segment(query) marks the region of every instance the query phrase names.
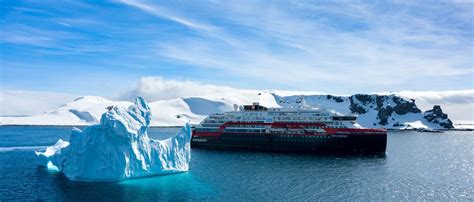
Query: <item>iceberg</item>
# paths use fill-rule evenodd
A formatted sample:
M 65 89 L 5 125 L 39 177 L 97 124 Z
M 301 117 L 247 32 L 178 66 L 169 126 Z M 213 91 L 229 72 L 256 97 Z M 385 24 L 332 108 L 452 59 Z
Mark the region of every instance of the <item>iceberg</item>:
M 143 98 L 137 97 L 135 104 L 127 108 L 119 106 L 110 106 L 100 119 L 100 124 L 89 126 L 82 130 L 74 128 L 71 133 L 71 137 L 69 142 L 60 139 L 55 145 L 49 147 L 43 152 L 36 152 L 40 165 L 55 168 L 63 173 L 69 180 L 80 181 L 118 181 L 131 178 L 139 178 L 148 176 L 161 175 L 188 171 L 191 154 L 190 150 L 191 130 L 188 123 L 174 136 L 164 140 L 151 139 L 147 133 L 151 119 L 151 109 Z

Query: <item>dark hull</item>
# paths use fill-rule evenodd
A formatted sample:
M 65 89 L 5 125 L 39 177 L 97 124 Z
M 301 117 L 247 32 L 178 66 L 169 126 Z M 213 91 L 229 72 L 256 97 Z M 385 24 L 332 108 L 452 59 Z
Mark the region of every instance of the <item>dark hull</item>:
M 226 133 L 210 136 L 194 135 L 191 144 L 192 148 L 204 148 L 213 149 L 236 150 L 265 151 L 294 152 L 319 153 L 385 153 L 387 141 L 387 137 L 386 132 L 377 134 L 356 134 L 318 135 L 292 134 L 294 135 L 265 133 L 242 134 L 236 133 Z

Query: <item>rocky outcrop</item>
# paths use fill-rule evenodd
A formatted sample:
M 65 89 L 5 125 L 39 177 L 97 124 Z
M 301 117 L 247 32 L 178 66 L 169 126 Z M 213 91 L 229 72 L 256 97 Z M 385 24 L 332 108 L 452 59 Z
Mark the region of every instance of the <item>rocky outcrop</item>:
M 435 105 L 432 110 L 427 110 L 427 111 L 423 113 L 425 119 L 432 123 L 438 124 L 443 127 L 449 129 L 454 128 L 452 121 L 448 118 L 448 115 L 444 113 L 439 105 Z
M 330 100 L 328 99 L 332 99 L 338 103 L 344 102 L 345 101 L 344 97 L 339 96 L 327 95 L 327 99 Z
M 350 109 L 352 113 L 357 114 L 363 114 L 367 113 L 367 110 L 362 106 L 364 105 L 361 105 L 354 100 L 357 99 L 358 101 L 358 95 L 353 96 L 349 97 L 350 103 Z
M 384 126 L 388 125 L 388 120 L 390 116 L 394 113 L 400 115 L 404 115 L 408 113 L 420 113 L 421 111 L 415 104 L 414 100 L 408 100 L 397 96 L 391 95 L 377 95 L 361 94 L 357 94 L 349 97 L 350 101 L 350 109 L 352 113 L 357 114 L 364 114 L 371 110 L 376 110 L 377 114 L 378 124 Z
M 419 113 L 422 111 L 415 105 L 415 101 L 411 99 L 412 100 L 407 100 L 400 97 L 394 96 L 393 95 L 393 100 L 396 104 L 397 105 L 393 108 L 394 112 L 400 115 L 403 115 L 410 112 L 413 113 Z
M 380 125 L 387 125 L 389 116 L 393 113 L 393 109 L 389 106 L 387 107 L 383 107 L 379 109 L 378 108 L 378 113 L 377 117 L 380 121 L 379 122 Z

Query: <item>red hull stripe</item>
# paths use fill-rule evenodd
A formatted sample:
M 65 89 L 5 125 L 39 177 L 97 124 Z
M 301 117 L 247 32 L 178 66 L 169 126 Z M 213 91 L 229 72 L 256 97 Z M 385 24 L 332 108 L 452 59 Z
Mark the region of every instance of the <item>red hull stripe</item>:
M 207 137 L 217 137 L 221 135 L 221 132 L 201 132 L 193 131 L 192 135 L 194 136 Z
M 386 135 L 386 133 L 380 131 L 374 132 L 376 131 L 373 131 L 366 133 L 359 131 L 360 132 L 349 133 L 345 134 L 347 133 L 321 134 L 314 134 L 310 133 L 304 134 L 291 134 L 271 133 L 260 133 L 240 132 L 225 132 L 225 134 L 238 134 L 259 135 L 263 135 L 261 134 L 270 135 L 278 135 L 299 136 L 319 136 L 338 135 L 359 136 L 375 136 Z M 218 137 L 224 133 L 222 132 L 200 132 L 194 131 L 192 136 L 201 137 Z

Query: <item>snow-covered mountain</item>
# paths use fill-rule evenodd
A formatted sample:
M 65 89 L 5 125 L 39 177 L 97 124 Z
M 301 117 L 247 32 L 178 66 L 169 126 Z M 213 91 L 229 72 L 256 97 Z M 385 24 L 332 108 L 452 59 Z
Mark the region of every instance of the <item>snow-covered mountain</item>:
M 358 123 L 365 127 L 382 127 L 392 129 L 415 128 L 452 128 L 453 124 L 439 106 L 433 106 L 433 109 L 422 112 L 416 105 L 414 100 L 395 95 L 358 94 L 350 96 L 316 95 L 304 95 L 307 104 L 314 107 L 328 108 L 343 114 L 358 114 Z M 153 116 L 151 126 L 175 126 L 182 125 L 189 121 L 193 124 L 197 124 L 208 115 L 212 113 L 232 110 L 234 104 L 241 105 L 257 102 L 268 107 L 291 107 L 299 104 L 297 100 L 303 95 L 294 95 L 273 91 L 266 92 L 248 90 L 222 93 L 222 92 L 200 96 L 195 96 L 150 102 Z M 97 123 L 101 115 L 108 106 L 116 105 L 121 106 L 130 106 L 132 102 L 122 101 L 112 101 L 98 96 L 84 96 L 76 99 L 54 110 L 40 114 L 26 117 L 0 117 L 2 124 L 23 125 L 88 125 Z
M 358 114 L 357 122 L 364 127 L 381 127 L 391 129 L 431 128 L 440 129 L 448 129 L 453 128 L 452 122 L 448 117 L 448 115 L 443 113 L 440 106 L 434 106 L 433 110 L 428 110 L 424 113 L 415 105 L 415 100 L 401 97 L 396 95 L 358 94 L 350 96 L 316 95 L 311 95 L 305 96 L 306 103 L 313 107 L 319 107 L 331 109 L 343 114 Z M 274 95 L 278 103 L 282 106 L 290 107 L 296 103 L 300 96 L 280 96 Z
M 122 106 L 126 107 L 132 104 L 131 102 L 121 101 L 112 101 L 101 97 L 93 96 L 83 96 L 85 97 L 80 97 L 66 104 L 62 105 L 57 109 L 34 115 L 30 116 L 18 117 L 0 117 L 0 121 L 2 124 L 23 125 L 88 125 L 98 123 L 102 114 L 106 111 L 106 107 L 111 105 Z

